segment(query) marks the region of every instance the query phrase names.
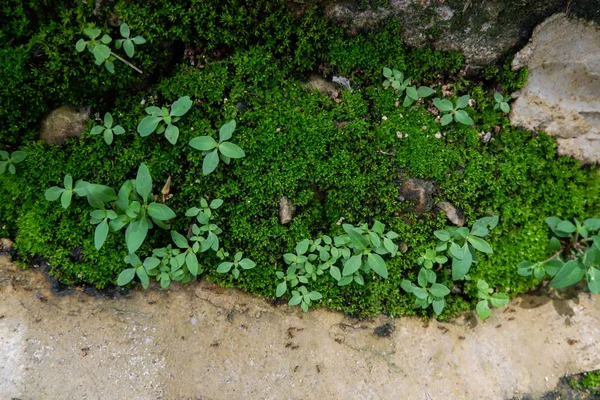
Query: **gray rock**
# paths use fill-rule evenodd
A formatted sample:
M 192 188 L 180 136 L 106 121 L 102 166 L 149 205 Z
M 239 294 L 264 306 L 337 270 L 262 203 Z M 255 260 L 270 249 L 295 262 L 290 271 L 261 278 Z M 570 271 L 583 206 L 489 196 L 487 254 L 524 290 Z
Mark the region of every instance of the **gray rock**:
M 62 144 L 68 138 L 79 138 L 85 129 L 90 116 L 90 108 L 86 107 L 80 108 L 68 105 L 66 105 L 50 112 L 42 121 L 39 139 L 49 144 Z
M 529 44 L 514 59 L 513 70 L 527 65 L 529 72 L 528 82 L 520 92 L 512 107 L 510 118 L 512 124 L 533 131 L 543 131 L 557 138 L 559 154 L 573 157 L 587 163 L 600 163 L 600 32 L 597 27 L 581 20 L 570 19 L 564 14 L 556 14 L 536 28 Z
M 334 83 L 323 78 L 317 75 L 312 74 L 309 79 L 304 85 L 308 90 L 315 91 L 319 92 L 319 93 L 330 97 L 335 96 L 337 97 L 338 93 L 338 89 Z
M 348 90 L 352 91 L 352 88 L 351 88 L 349 79 L 345 77 L 341 76 L 333 76 L 332 78 L 332 82 L 336 83 L 341 86 Z
M 443 201 L 436 204 L 437 207 L 444 212 L 449 220 L 455 225 L 459 227 L 463 226 L 465 222 L 464 214 L 461 210 L 454 207 L 450 202 Z
M 282 196 L 279 200 L 279 220 L 282 225 L 287 224 L 292 221 L 293 216 L 295 212 L 296 208 L 292 203 L 286 196 Z

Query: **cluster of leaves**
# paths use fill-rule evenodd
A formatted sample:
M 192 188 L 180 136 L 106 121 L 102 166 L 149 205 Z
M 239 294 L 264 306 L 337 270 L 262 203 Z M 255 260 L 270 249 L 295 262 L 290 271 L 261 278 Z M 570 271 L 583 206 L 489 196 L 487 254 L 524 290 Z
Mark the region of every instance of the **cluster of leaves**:
M 483 320 L 487 319 L 491 313 L 490 305 L 497 307 L 502 307 L 509 303 L 509 299 L 506 293 L 494 293 L 493 289 L 489 287 L 488 283 L 483 280 L 478 280 L 477 284 L 478 294 L 479 301 L 476 306 L 476 311 L 479 317 Z
M 82 38 L 77 41 L 75 47 L 78 52 L 82 52 L 87 48 L 89 52 L 94 55 L 96 65 L 104 65 L 109 72 L 114 74 L 114 60 L 118 59 L 133 68 L 141 72 L 128 62 L 113 52 L 108 45 L 113 41 L 112 37 L 107 34 L 102 34 L 102 30 L 97 28 L 86 28 L 82 31 L 90 40 L 86 40 Z M 139 45 L 146 42 L 142 36 L 131 37 L 129 26 L 125 23 L 120 24 L 120 32 L 123 38 L 116 40 L 115 45 L 117 49 L 123 48 L 128 57 L 133 58 L 135 45 Z
M 386 88 L 391 86 L 394 89 L 398 91 L 399 97 L 405 92 L 405 97 L 403 103 L 403 107 L 407 107 L 420 99 L 431 96 L 435 91 L 431 88 L 426 86 L 422 86 L 418 88 L 414 85 L 410 85 L 412 79 L 405 79 L 403 73 L 395 69 L 391 69 L 387 67 L 383 67 L 383 75 L 386 79 L 384 80 L 383 85 Z
M 223 125 L 220 129 L 219 134 L 219 142 L 215 141 L 211 136 L 201 136 L 192 139 L 188 144 L 193 148 L 202 151 L 204 157 L 202 169 L 204 175 L 208 175 L 216 169 L 220 159 L 227 164 L 231 163 L 231 159 L 237 159 L 245 157 L 245 152 L 240 147 L 233 143 L 229 142 L 236 127 L 236 120 L 231 120 Z
M 362 286 L 365 282 L 365 276 L 372 276 L 371 271 L 385 280 L 388 276 L 388 270 L 382 256 L 388 255 L 395 258 L 399 247 L 392 241 L 399 236 L 393 231 L 385 232 L 385 225 L 376 220 L 371 229 L 366 223 L 356 226 L 349 224 L 343 224 L 344 234 L 334 237 L 324 236 L 315 240 L 307 239 L 302 240 L 296 245 L 295 253 L 285 253 L 283 258 L 288 267 L 285 273 L 281 271 L 276 272 L 277 279 L 284 280 L 277 286 L 276 296 L 281 297 L 289 290 L 296 288 L 300 284 L 309 284 L 327 271 L 337 282 L 338 286 L 345 286 L 354 282 Z M 300 304 L 303 310 L 307 311 L 312 301 L 320 299 L 320 293 L 313 291 L 309 292 L 301 286 L 298 290 L 292 290 L 292 297 L 289 304 L 294 305 Z
M 468 107 L 470 97 L 469 95 L 465 95 L 458 98 L 455 106 L 450 100 L 437 98 L 433 100 L 434 105 L 443 113 L 441 120 L 442 126 L 448 125 L 453 121 L 466 125 L 473 125 L 474 122 L 469 115 L 463 108 Z
M 189 111 L 193 103 L 189 96 L 183 96 L 173 103 L 170 110 L 166 107 L 161 107 L 151 106 L 146 108 L 145 111 L 148 115 L 142 119 L 138 125 L 137 130 L 141 137 L 146 137 L 154 132 L 161 134 L 164 132 L 166 138 L 172 145 L 176 144 L 179 136 L 179 128 L 173 124 Z
M 27 153 L 23 151 L 13 151 L 10 155 L 7 151 L 0 151 L 0 175 L 4 174 L 8 170 L 9 173 L 13 175 L 16 173 L 16 169 L 15 165 L 25 160 Z
M 446 227 L 446 229 L 435 231 L 434 234 L 439 241 L 434 249 L 429 249 L 418 258 L 417 262 L 421 267 L 416 284 L 406 279 L 402 281 L 401 286 L 407 293 L 411 293 L 416 297 L 415 306 L 425 309 L 432 305 L 434 311 L 437 315 L 441 314 L 446 305 L 445 297 L 451 292 L 449 288 L 457 281 L 470 280 L 469 272 L 473 264 L 478 262 L 477 250 L 490 255 L 494 252 L 491 247 L 483 238 L 489 235 L 491 229 L 496 227 L 500 218 L 496 216 L 480 218 L 474 222 L 470 230 L 466 227 Z M 438 271 L 442 270 L 445 264 L 451 260 L 451 278 L 439 283 L 437 274 L 433 269 L 436 265 Z
M 97 226 L 95 230 L 94 240 L 96 249 L 100 249 L 104 243 L 110 230 L 118 231 L 127 226 L 125 237 L 128 253 L 135 253 L 143 243 L 149 230 L 155 225 L 168 230 L 168 221 L 173 219 L 176 215 L 169 207 L 164 204 L 156 202 L 152 190 L 152 178 L 146 165 L 142 163 L 138 169 L 136 178 L 125 182 L 119 190 L 118 194 L 108 186 L 93 184 L 80 180 L 73 185 L 73 178 L 67 174 L 64 179 L 64 188 L 55 186 L 48 189 L 45 193 L 45 198 L 49 201 L 54 201 L 60 198 L 62 206 L 66 209 L 70 206 L 73 194 L 81 197 L 86 196 L 89 204 L 95 209 L 90 213 L 91 218 L 90 223 Z
M 496 103 L 493 109 L 495 110 L 499 109 L 503 112 L 505 113 L 509 113 L 511 108 L 509 104 L 507 103 L 509 102 L 511 97 L 509 96 L 504 96 L 500 93 L 496 92 L 494 94 L 494 99 Z
M 120 135 L 126 132 L 121 125 L 113 125 L 113 118 L 111 114 L 107 112 L 104 117 L 103 121 L 104 125 L 100 125 L 94 126 L 90 132 L 91 135 L 95 135 L 102 134 L 105 142 L 107 145 L 111 145 L 113 141 L 114 135 Z
M 558 289 L 573 285 L 585 278 L 589 291 L 595 294 L 600 293 L 600 237 L 597 233 L 600 229 L 600 218 L 588 218 L 581 223 L 577 218 L 573 222 L 554 216 L 545 219 L 553 234 L 548 244 L 548 249 L 552 254 L 548 259 L 535 263 L 527 260 L 518 264 L 518 273 L 523 276 L 533 276 L 540 281 L 548 277 L 552 278 L 548 286 Z

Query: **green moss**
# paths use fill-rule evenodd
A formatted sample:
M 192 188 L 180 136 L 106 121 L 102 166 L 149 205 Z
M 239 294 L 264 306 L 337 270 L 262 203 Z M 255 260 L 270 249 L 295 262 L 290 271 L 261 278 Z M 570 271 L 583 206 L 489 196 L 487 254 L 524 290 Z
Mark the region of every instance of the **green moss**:
M 178 215 L 174 228 L 184 233 L 190 222 L 182 215 L 204 197 L 221 198 L 226 202 L 217 212 L 217 224 L 223 228 L 222 245 L 231 252 L 242 251 L 259 266 L 242 274 L 239 280 L 215 272 L 217 260 L 213 255 L 201 260 L 208 271 L 202 277 L 269 298 L 275 294 L 275 271 L 284 269 L 281 254 L 291 251 L 300 239 L 340 233 L 340 217 L 351 223 L 382 221 L 408 245 L 408 252 L 389 261 L 390 279 L 367 277 L 365 286 L 337 287 L 332 279 L 317 280 L 310 288 L 323 294 L 325 306 L 359 316 L 385 312 L 392 315 L 427 314 L 412 308 L 413 299 L 400 289 L 401 279 L 416 279 L 418 256 L 434 244 L 433 231 L 446 225 L 443 213 L 411 214 L 408 203 L 399 201 L 399 181 L 404 175 L 436 181 L 436 200 L 447 200 L 463 210 L 469 223 L 491 211 L 502 217 L 490 240 L 496 254 L 481 259 L 472 272 L 473 280 L 486 279 L 490 286 L 514 295 L 530 289 L 537 282 L 518 276 L 515 265 L 524 259 L 538 260 L 545 256 L 548 233 L 543 220 L 549 215 L 583 218 L 600 212 L 600 180 L 596 171 L 556 155 L 555 141 L 544 135 L 533 135 L 510 127 L 507 120 L 490 108 L 490 82 L 454 82 L 459 91 L 470 92 L 476 100 L 475 108 L 468 108 L 481 129 L 503 128 L 489 144 L 482 144 L 475 129 L 457 124 L 442 129 L 432 113 L 419 103 L 409 108 L 397 107 L 394 91 L 381 89 L 381 68 L 385 65 L 401 69 L 418 81 L 451 76 L 463 65 L 460 54 L 407 49 L 400 41 L 394 21 L 381 31 L 348 38 L 338 29 L 325 24 L 317 7 L 288 8 L 284 2 L 258 2 L 253 7 L 235 2 L 200 2 L 164 7 L 162 2 L 135 3 L 120 1 L 113 8 L 133 29 L 147 37 L 148 43 L 140 48 L 140 66 L 151 73 L 142 80 L 122 65 L 114 76 L 95 66 L 87 54 L 74 54 L 73 46 L 85 18 L 91 18 L 89 7 L 80 6 L 72 23 L 64 9 L 37 31 L 32 24 L 29 43 L 1 48 L 0 54 L 15 67 L 30 65 L 33 49 L 48 42 L 42 67 L 24 68 L 21 75 L 7 67 L 0 75 L 2 82 L 14 80 L 13 86 L 7 85 L 5 95 L 19 106 L 3 117 L 17 128 L 2 133 L 2 143 L 21 143 L 28 156 L 16 175 L 0 177 L 0 225 L 3 233 L 13 236 L 24 263 L 38 255 L 49 260 L 52 274 L 67 283 L 89 283 L 101 288 L 115 283 L 127 252 L 123 232 L 111 233 L 101 252 L 94 249 L 87 202 L 78 198 L 67 211 L 43 198 L 45 188 L 61 184 L 64 174 L 117 188 L 133 175 L 142 161 L 150 168 L 156 192 L 172 177 L 170 206 Z M 107 147 L 100 137 L 85 135 L 56 148 L 32 141 L 37 121 L 45 110 L 62 103 L 85 103 L 101 114 L 109 110 L 126 132 Z M 201 174 L 202 154 L 186 145 L 193 137 L 208 134 L 215 136 L 219 126 L 234 117 L 238 125 L 233 139 L 248 155 L 206 177 Z M 160 134 L 142 138 L 135 131 L 147 105 L 167 105 L 183 95 L 190 95 L 196 104 L 179 122 L 180 138 L 174 147 Z M 302 79 L 319 65 L 325 73 L 347 75 L 356 89 L 342 92 L 337 100 L 305 90 Z M 444 319 L 473 306 L 476 290 L 467 282 L 462 295 L 449 297 Z M 154 228 L 138 254 L 143 257 L 170 241 L 168 232 Z M 292 222 L 285 227 L 278 224 L 278 199 L 285 195 L 298 207 Z M 199 60 L 194 66 L 180 53 L 189 47 L 198 49 Z M 17 87 L 37 102 L 32 111 L 16 93 Z M 503 74 L 505 88 L 520 86 L 519 77 Z

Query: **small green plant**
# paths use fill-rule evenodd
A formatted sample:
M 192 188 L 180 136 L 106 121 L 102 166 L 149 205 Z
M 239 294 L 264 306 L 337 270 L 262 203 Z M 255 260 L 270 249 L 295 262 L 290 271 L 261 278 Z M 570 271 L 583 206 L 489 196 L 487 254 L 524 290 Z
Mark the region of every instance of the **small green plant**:
M 119 275 L 117 279 L 117 285 L 123 286 L 131 282 L 136 275 L 145 289 L 149 287 L 149 280 L 148 271 L 151 270 L 157 266 L 151 260 L 151 258 L 146 258 L 143 264 L 136 254 L 128 254 L 125 258 L 125 262 L 132 267 L 122 271 Z
M 235 120 L 231 120 L 220 128 L 219 135 L 219 142 L 215 141 L 211 136 L 204 136 L 193 138 L 188 144 L 195 149 L 202 151 L 204 155 L 203 166 L 203 174 L 207 175 L 214 171 L 217 167 L 220 159 L 228 165 L 232 159 L 237 159 L 245 157 L 245 152 L 238 146 L 228 141 L 231 138 L 236 126 Z
M 383 74 L 386 79 L 384 80 L 383 85 L 386 88 L 391 87 L 397 90 L 400 96 L 405 92 L 405 97 L 402 106 L 407 107 L 422 98 L 430 97 L 435 91 L 429 87 L 423 86 L 418 88 L 414 85 L 410 86 L 411 80 L 409 79 L 405 79 L 403 73 L 395 69 L 384 67 L 383 70 Z
M 257 264 L 251 260 L 247 258 L 243 258 L 243 252 L 237 252 L 234 257 L 233 262 L 221 262 L 217 268 L 217 272 L 222 273 L 226 273 L 230 272 L 236 280 L 239 277 L 240 273 L 239 267 L 245 270 L 253 269 Z
M 300 304 L 302 311 L 307 312 L 312 302 L 322 299 L 322 295 L 318 292 L 314 291 L 308 292 L 308 290 L 305 286 L 301 286 L 298 290 L 292 290 L 292 296 L 288 303 L 291 307 L 292 306 Z
M 103 135 L 104 140 L 107 145 L 111 145 L 113 141 L 113 135 L 121 135 L 126 131 L 119 125 L 113 126 L 113 118 L 111 114 L 107 112 L 104 117 L 103 121 L 104 125 L 98 125 L 93 127 L 90 133 L 92 135 L 104 134 Z
M 170 143 L 174 145 L 177 141 L 179 136 L 179 128 L 173 124 L 178 122 L 180 118 L 188 112 L 192 105 L 192 101 L 189 96 L 184 96 L 175 101 L 172 105 L 170 110 L 166 107 L 159 108 L 155 106 L 147 107 L 144 111 L 149 115 L 142 119 L 138 125 L 137 130 L 141 137 L 145 137 L 155 132 L 161 135 L 164 131 L 165 136 Z
M 185 215 L 188 217 L 195 217 L 200 226 L 194 225 L 193 229 L 198 229 L 193 233 L 196 235 L 207 233 L 207 237 L 202 240 L 202 250 L 203 252 L 210 248 L 214 251 L 219 251 L 219 240 L 218 235 L 223 232 L 217 225 L 210 222 L 213 218 L 212 211 L 218 209 L 223 204 L 223 200 L 219 199 L 212 200 L 210 205 L 205 198 L 201 198 L 201 208 L 193 207 L 187 210 Z
M 82 31 L 90 40 L 80 39 L 76 43 L 75 47 L 78 52 L 82 52 L 87 48 L 89 52 L 93 54 L 97 65 L 104 65 L 109 72 L 114 74 L 114 58 L 119 60 L 141 74 L 141 70 L 112 51 L 108 45 L 112 42 L 112 38 L 107 34 L 102 34 L 101 30 L 97 28 L 86 28 Z M 141 36 L 137 36 L 133 38 L 130 37 L 130 31 L 128 25 L 124 23 L 120 27 L 121 34 L 125 38 L 117 40 L 115 48 L 120 49 L 122 45 L 126 53 L 130 58 L 134 56 L 134 44 L 141 44 L 145 43 L 145 39 Z
M 509 95 L 505 97 L 501 94 L 495 91 L 494 95 L 494 99 L 496 103 L 493 109 L 495 110 L 499 109 L 503 112 L 505 113 L 509 113 L 510 111 L 510 106 L 508 103 L 511 99 Z
M 132 38 L 130 35 L 130 31 L 129 26 L 125 23 L 120 24 L 120 32 L 123 38 L 115 41 L 115 45 L 116 49 L 123 48 L 128 57 L 132 58 L 134 54 L 135 50 L 135 45 L 138 45 L 146 43 L 146 41 L 142 36 L 138 35 Z
M 61 198 L 61 204 L 64 209 L 67 209 L 70 205 L 72 201 L 72 197 L 74 193 L 80 196 L 86 195 L 87 191 L 85 185 L 88 183 L 81 180 L 77 181 L 75 187 L 73 187 L 73 179 L 71 175 L 65 175 L 63 182 L 64 188 L 54 186 L 46 190 L 45 195 L 45 199 L 49 201 L 55 201 Z
M 448 125 L 453 121 L 455 121 L 465 125 L 473 125 L 474 122 L 465 110 L 461 110 L 468 106 L 470 97 L 469 95 L 465 95 L 458 98 L 455 106 L 450 100 L 437 98 L 433 100 L 434 105 L 443 113 L 441 120 L 442 126 Z
M 15 165 L 25 160 L 27 154 L 23 151 L 15 151 L 10 154 L 5 151 L 0 151 L 0 157 L 3 161 L 0 161 L 0 175 L 4 174 L 7 169 L 9 173 L 14 175 L 16 173 L 16 169 Z
M 477 250 L 487 254 L 493 254 L 492 248 L 483 238 L 489 235 L 490 230 L 496 227 L 499 219 L 496 215 L 492 217 L 484 217 L 474 222 L 470 230 L 466 227 L 446 227 L 446 229 L 435 231 L 434 235 L 440 240 L 435 250 L 436 252 L 445 252 L 452 261 L 452 280 L 455 281 L 466 279 L 470 279 L 468 273 L 472 265 L 478 261 Z M 438 263 L 444 259 L 437 255 L 430 254 L 427 257 L 429 261 L 434 260 Z
M 414 305 L 423 309 L 424 309 L 432 305 L 434 311 L 438 316 L 442 313 L 446 305 L 445 297 L 450 294 L 450 290 L 445 284 L 437 283 L 437 275 L 433 270 L 422 267 L 419 272 L 417 281 L 418 285 L 417 285 L 406 279 L 401 282 L 401 288 L 408 293 L 412 293 L 416 298 Z
M 582 223 L 574 218 L 574 223 L 568 220 L 563 220 L 553 215 L 545 220 L 553 234 L 548 243 L 548 249 L 552 254 L 548 259 L 535 263 L 527 260 L 518 264 L 518 273 L 523 276 L 532 276 L 541 281 L 547 276 L 552 278 L 548 286 L 559 289 L 573 285 L 585 278 L 590 292 L 596 294 L 600 293 L 600 236 L 591 234 L 600 230 L 600 218 L 588 218 Z
M 479 317 L 483 320 L 487 319 L 491 313 L 490 304 L 495 307 L 502 307 L 508 304 L 509 300 L 508 296 L 503 293 L 494 293 L 494 290 L 490 288 L 486 281 L 482 280 L 478 280 L 477 284 L 479 301 L 476 307 L 476 311 Z

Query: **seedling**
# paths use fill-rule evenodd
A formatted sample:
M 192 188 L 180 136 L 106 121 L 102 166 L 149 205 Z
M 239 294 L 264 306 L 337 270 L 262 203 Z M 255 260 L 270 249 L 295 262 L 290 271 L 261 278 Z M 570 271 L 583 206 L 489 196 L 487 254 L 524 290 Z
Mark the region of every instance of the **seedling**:
M 112 144 L 113 140 L 113 135 L 121 135 L 126 131 L 119 125 L 115 125 L 113 128 L 113 116 L 108 112 L 104 115 L 103 126 L 99 125 L 93 127 L 90 134 L 93 135 L 103 134 L 104 142 L 108 145 Z
M 405 97 L 402 106 L 407 107 L 417 100 L 430 96 L 434 93 L 434 90 L 428 87 L 424 86 L 418 88 L 415 86 L 409 86 L 412 80 L 408 79 L 404 79 L 403 73 L 395 69 L 390 69 L 384 66 L 383 74 L 386 79 L 382 85 L 386 88 L 390 86 L 398 91 L 400 97 L 404 91 L 405 93 Z
M 22 162 L 26 158 L 27 154 L 23 151 L 16 151 L 9 155 L 9 153 L 5 151 L 0 151 L 0 157 L 3 161 L 0 161 L 0 175 L 4 174 L 7 169 L 9 173 L 14 175 L 16 173 L 16 169 L 15 164 Z
M 502 307 L 508 304 L 509 300 L 508 296 L 503 293 L 494 293 L 493 289 L 489 288 L 489 286 L 486 281 L 482 280 L 478 280 L 477 284 L 478 292 L 478 298 L 481 299 L 478 303 L 476 307 L 476 311 L 479 317 L 483 320 L 487 319 L 491 313 L 490 305 L 497 307 Z
M 466 111 L 462 109 L 468 106 L 470 97 L 469 95 L 465 95 L 458 98 L 455 107 L 450 100 L 437 98 L 433 100 L 434 105 L 443 113 L 444 113 L 441 119 L 442 126 L 448 125 L 453 121 L 455 121 L 465 125 L 473 125 L 474 121 L 470 117 Z
M 159 108 L 155 106 L 147 107 L 144 111 L 149 115 L 142 119 L 138 125 L 137 130 L 141 137 L 146 137 L 154 132 L 161 134 L 164 132 L 166 138 L 173 146 L 177 142 L 179 134 L 179 128 L 173 124 L 178 122 L 181 116 L 185 115 L 192 106 L 192 102 L 189 96 L 184 96 L 175 101 L 172 105 L 170 110 L 166 107 Z
M 502 109 L 500 110 L 505 113 L 509 113 L 510 111 L 510 106 L 508 103 L 510 100 L 510 96 L 505 96 L 507 97 L 501 96 L 503 95 L 495 91 L 494 96 L 494 101 L 495 99 L 496 103 L 494 106 L 494 110 L 498 109 Z
M 418 286 L 408 280 L 402 280 L 401 285 L 402 289 L 408 293 L 412 293 L 416 297 L 414 305 L 424 309 L 432 305 L 437 316 L 441 314 L 446 305 L 445 297 L 451 292 L 446 285 L 437 283 L 437 276 L 435 272 L 426 268 L 421 268 L 418 275 Z
M 228 165 L 232 159 L 237 159 L 245 157 L 245 152 L 238 146 L 228 141 L 231 138 L 236 126 L 235 120 L 231 120 L 220 128 L 219 135 L 219 142 L 215 141 L 212 137 L 206 136 L 196 137 L 189 142 L 189 145 L 195 149 L 203 151 L 204 156 L 203 165 L 203 174 L 207 175 L 214 171 L 218 165 L 220 159 Z
M 243 252 L 237 252 L 234 257 L 233 262 L 224 262 L 220 264 L 217 268 L 217 272 L 222 273 L 226 273 L 230 272 L 236 280 L 240 274 L 240 267 L 245 270 L 253 269 L 257 264 L 251 260 L 247 258 L 243 258 Z

